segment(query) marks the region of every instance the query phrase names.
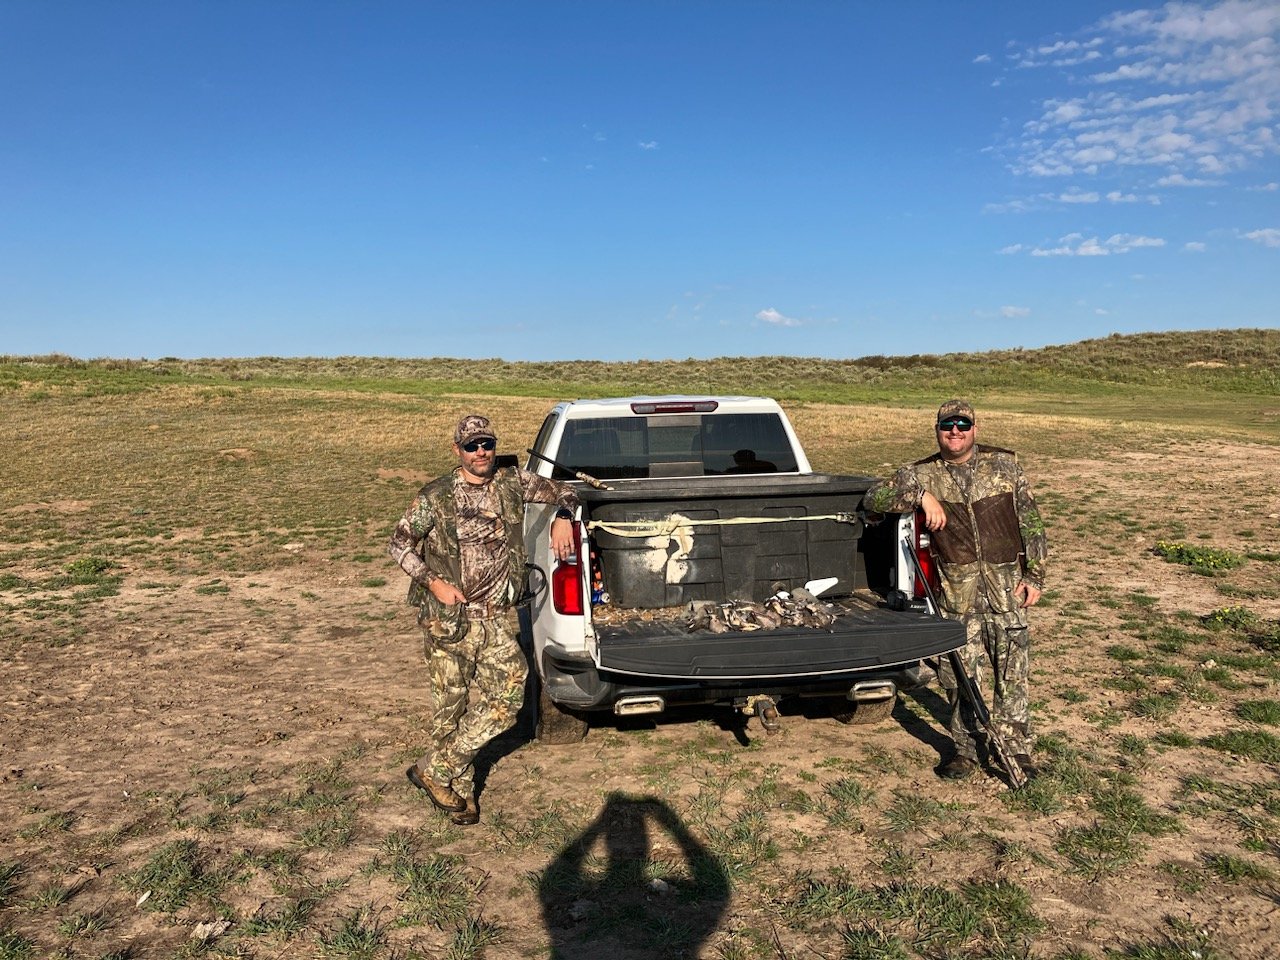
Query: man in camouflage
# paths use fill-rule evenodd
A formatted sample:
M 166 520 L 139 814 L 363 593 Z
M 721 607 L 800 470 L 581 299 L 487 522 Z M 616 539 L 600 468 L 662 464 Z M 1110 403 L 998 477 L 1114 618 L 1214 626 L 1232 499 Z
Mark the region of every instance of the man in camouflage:
M 1029 644 L 1027 609 L 1038 602 L 1043 590 L 1047 552 L 1045 527 L 1026 479 L 1013 451 L 976 443 L 977 427 L 973 406 L 962 400 L 949 400 L 939 407 L 936 422 L 937 453 L 900 469 L 893 477 L 874 486 L 865 497 L 866 510 L 878 513 L 899 513 L 922 509 L 940 571 L 942 616 L 964 622 L 968 643 L 962 655 L 969 673 L 990 704 L 991 717 L 1028 776 L 1034 776 L 1028 700 Z M 960 696 L 948 661 L 943 661 L 939 675 L 951 704 L 950 730 L 956 753 L 937 768 L 938 775 L 952 780 L 967 777 L 977 769 L 976 720 L 973 710 Z
M 496 468 L 496 434 L 488 418 L 473 414 L 462 418 L 454 431 L 453 448 L 460 466 L 423 487 L 395 527 L 388 552 L 412 579 L 408 600 L 419 608 L 433 701 L 433 715 L 429 730 L 432 747 L 407 772 L 410 780 L 459 825 L 479 822 L 474 780 L 474 758 L 484 744 L 514 724 L 523 701 L 527 662 L 518 642 L 519 625 L 514 604 L 524 589 L 526 558 L 522 524 L 527 503 L 555 504 L 558 508 L 550 530 L 551 546 L 558 560 L 573 552 L 572 522 L 579 499 L 570 486 L 515 467 Z

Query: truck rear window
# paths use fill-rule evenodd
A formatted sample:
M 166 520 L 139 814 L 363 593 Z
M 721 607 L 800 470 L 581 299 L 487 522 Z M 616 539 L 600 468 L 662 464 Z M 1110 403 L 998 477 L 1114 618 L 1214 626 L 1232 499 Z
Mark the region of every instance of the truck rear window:
M 620 417 L 567 421 L 556 458 L 565 467 L 590 474 L 602 480 L 636 478 L 786 472 L 797 472 L 797 466 L 790 442 L 780 417 L 775 414 L 731 414 L 688 415 L 684 414 Z M 572 472 L 557 467 L 553 475 L 560 479 L 572 479 Z

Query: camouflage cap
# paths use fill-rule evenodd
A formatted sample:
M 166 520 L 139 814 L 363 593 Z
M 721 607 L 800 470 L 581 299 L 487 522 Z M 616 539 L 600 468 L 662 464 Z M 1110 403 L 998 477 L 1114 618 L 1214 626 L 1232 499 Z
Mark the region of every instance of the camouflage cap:
M 489 419 L 481 415 L 471 414 L 462 418 L 455 429 L 454 436 L 454 443 L 463 444 L 478 438 L 487 438 L 498 439 Z
M 948 417 L 966 417 L 972 421 L 977 421 L 972 405 L 966 401 L 958 399 L 952 399 L 945 402 L 939 407 L 936 420 L 939 422 Z

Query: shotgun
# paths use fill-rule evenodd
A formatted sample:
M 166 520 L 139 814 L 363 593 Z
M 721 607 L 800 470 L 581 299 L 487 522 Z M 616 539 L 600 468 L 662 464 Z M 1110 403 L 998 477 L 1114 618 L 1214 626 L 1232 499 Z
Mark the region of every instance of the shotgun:
M 992 720 L 987 706 L 979 690 L 967 670 L 959 650 L 952 650 L 947 654 L 961 695 L 970 705 L 978 721 L 986 732 L 991 746 L 1012 787 L 1018 789 L 1028 784 L 1027 777 L 1005 739 Z M 915 574 L 923 585 L 929 606 L 935 616 L 941 619 L 940 607 L 918 557 L 909 544 L 902 542 L 902 548 L 914 566 Z
M 526 449 L 529 454 L 552 465 L 552 466 L 573 474 L 578 479 L 597 489 L 604 490 L 612 489 L 599 480 L 583 472 L 576 471 L 542 454 L 538 453 L 532 449 Z

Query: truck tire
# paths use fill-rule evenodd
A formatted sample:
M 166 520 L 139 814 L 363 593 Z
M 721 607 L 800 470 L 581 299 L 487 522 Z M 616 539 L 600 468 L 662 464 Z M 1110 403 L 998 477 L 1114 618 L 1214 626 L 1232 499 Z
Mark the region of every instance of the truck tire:
M 891 715 L 897 699 L 896 695 L 882 700 L 865 702 L 842 703 L 833 717 L 839 722 L 845 724 L 869 724 L 881 722 L 888 719 Z
M 538 709 L 536 727 L 536 738 L 538 742 L 551 745 L 563 745 L 581 742 L 587 737 L 589 723 L 582 714 L 562 707 L 551 700 L 543 686 L 539 682 Z

